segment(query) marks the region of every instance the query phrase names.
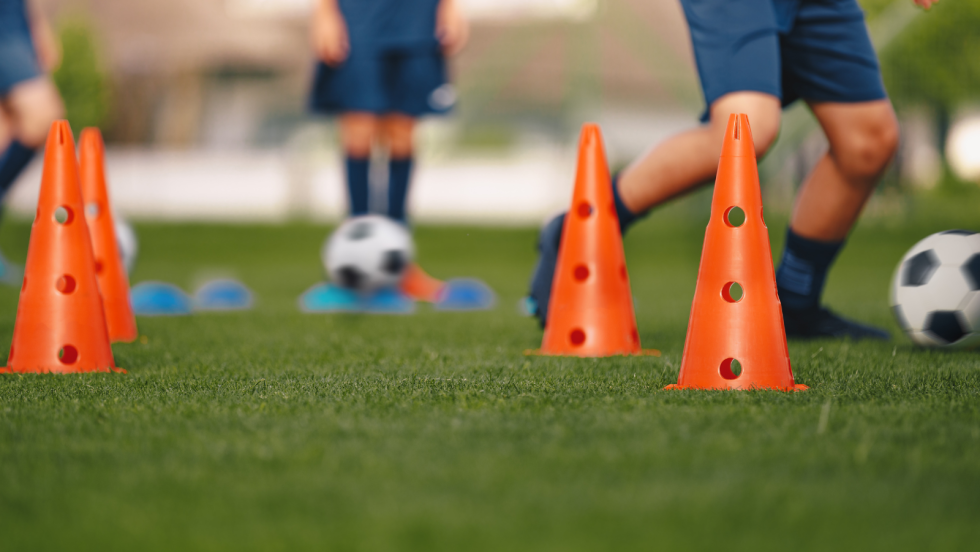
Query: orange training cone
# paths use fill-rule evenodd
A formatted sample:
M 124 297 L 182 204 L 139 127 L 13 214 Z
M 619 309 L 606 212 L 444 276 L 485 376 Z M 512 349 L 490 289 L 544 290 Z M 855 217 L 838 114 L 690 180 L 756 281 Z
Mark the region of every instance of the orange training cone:
M 576 179 L 571 208 L 566 216 L 550 299 L 548 317 L 541 348 L 537 354 L 592 357 L 643 354 L 640 345 L 622 242 L 600 130 L 597 125 L 587 124 L 582 128 Z
M 403 293 L 416 300 L 430 302 L 434 303 L 438 301 L 440 294 L 445 286 L 445 282 L 431 276 L 422 269 L 418 264 L 413 262 L 409 264 L 405 271 L 405 274 L 399 286 L 400 289 Z
M 138 337 L 135 317 L 130 304 L 128 278 L 119 253 L 111 207 L 106 186 L 104 164 L 104 146 L 101 134 L 97 128 L 87 128 L 82 131 L 80 142 L 80 166 L 82 195 L 85 203 L 85 216 L 89 230 L 95 259 L 94 265 L 104 305 L 110 342 L 132 342 Z
M 714 190 L 710 219 L 707 227 L 696 289 L 691 312 L 678 383 L 667 388 L 726 389 L 770 388 L 789 391 L 807 389 L 805 385 L 795 384 L 791 369 L 779 298 L 777 294 L 768 234 L 764 220 L 754 144 L 746 114 L 732 114 L 728 123 Z M 745 215 L 739 218 L 738 209 Z
M 9 359 L 5 372 L 52 372 L 65 373 L 115 370 L 102 303 L 95 273 L 92 247 L 84 217 L 74 140 L 67 121 L 58 121 L 52 124 L 47 140 L 38 207 L 32 230 Z

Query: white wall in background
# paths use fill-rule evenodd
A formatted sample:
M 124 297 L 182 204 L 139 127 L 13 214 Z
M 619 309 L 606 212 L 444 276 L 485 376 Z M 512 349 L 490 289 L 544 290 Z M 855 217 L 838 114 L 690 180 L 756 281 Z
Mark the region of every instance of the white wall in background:
M 299 216 L 323 220 L 338 220 L 346 211 L 346 192 L 340 163 L 329 158 L 307 167 L 280 151 L 230 151 L 196 150 L 176 152 L 153 150 L 109 150 L 106 160 L 111 199 L 115 210 L 128 218 L 181 221 L 227 221 L 276 222 Z M 570 202 L 575 164 L 574 153 L 547 149 L 497 157 L 458 158 L 444 161 L 423 159 L 418 163 L 410 199 L 410 212 L 416 222 L 509 225 L 535 225 Z M 11 211 L 29 217 L 36 209 L 42 166 L 40 158 L 21 177 L 7 200 Z

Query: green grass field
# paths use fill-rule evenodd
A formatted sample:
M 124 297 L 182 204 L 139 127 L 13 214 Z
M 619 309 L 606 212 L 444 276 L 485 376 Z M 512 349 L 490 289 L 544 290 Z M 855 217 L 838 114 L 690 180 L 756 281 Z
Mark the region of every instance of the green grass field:
M 328 229 L 311 225 L 259 226 L 140 225 L 141 257 L 133 280 L 162 279 L 189 288 L 208 274 L 236 275 L 255 290 L 260 300 L 253 312 L 138 319 L 142 341 L 114 346 L 117 364 L 129 374 L 0 377 L 0 550 L 643 550 L 688 548 L 710 550 L 965 550 L 980 542 L 980 353 L 916 350 L 903 335 L 891 343 L 789 342 L 796 380 L 811 387 L 804 393 L 662 391 L 677 378 L 707 212 L 704 195 L 655 214 L 628 236 L 626 247 L 642 343 L 663 350 L 662 358 L 577 359 L 525 357 L 521 351 L 540 345 L 541 331 L 515 309 L 532 265 L 534 231 L 422 226 L 416 232 L 421 261 L 434 276 L 480 276 L 501 294 L 496 310 L 479 313 L 440 313 L 423 306 L 415 316 L 300 315 L 295 297 L 322 276 L 317 250 Z M 887 307 L 887 286 L 894 266 L 907 248 L 930 232 L 953 227 L 979 228 L 976 197 L 969 200 L 915 201 L 899 214 L 868 219 L 857 230 L 830 279 L 827 298 L 841 312 L 896 329 Z M 9 348 L 18 292 L 0 289 L 0 350 Z M 1 235 L 4 252 L 23 261 L 29 230 L 25 223 L 9 222 Z M 780 251 L 784 221 L 770 220 L 774 250 Z

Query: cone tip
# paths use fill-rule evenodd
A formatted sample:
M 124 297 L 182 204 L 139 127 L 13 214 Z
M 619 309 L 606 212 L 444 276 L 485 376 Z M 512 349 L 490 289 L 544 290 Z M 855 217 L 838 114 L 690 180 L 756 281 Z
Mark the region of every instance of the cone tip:
M 579 145 L 580 153 L 586 149 L 591 149 L 602 145 L 602 137 L 601 130 L 598 124 L 594 123 L 586 123 L 582 125 L 580 136 L 580 141 Z
M 722 157 L 728 157 L 755 156 L 756 154 L 748 116 L 743 113 L 732 113 L 729 118 L 723 143 Z
M 86 127 L 82 130 L 80 141 L 91 140 L 97 140 L 101 141 L 102 137 L 100 129 L 97 127 Z
M 52 122 L 49 132 L 49 145 L 58 146 L 63 146 L 72 136 L 72 132 L 68 121 L 63 119 Z
M 101 133 L 99 129 L 95 127 L 87 127 L 82 130 L 79 141 L 79 146 L 83 156 L 91 150 L 95 150 L 97 152 L 103 149 L 104 145 Z

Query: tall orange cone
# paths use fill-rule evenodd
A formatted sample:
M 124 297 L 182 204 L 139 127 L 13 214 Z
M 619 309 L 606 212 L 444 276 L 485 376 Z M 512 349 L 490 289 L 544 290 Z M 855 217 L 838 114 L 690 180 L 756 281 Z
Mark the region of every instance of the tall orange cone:
M 585 124 L 581 132 L 576 179 L 571 208 L 566 216 L 550 299 L 547 322 L 539 354 L 592 357 L 643 354 L 640 345 L 622 242 L 600 130 L 596 124 Z
M 109 341 L 104 311 L 95 273 L 92 247 L 84 217 L 74 140 L 67 121 L 58 121 L 52 124 L 47 140 L 38 208 L 32 230 L 8 364 L 3 370 L 9 372 L 46 372 L 69 373 L 115 370 L 115 366 Z
M 791 369 L 779 298 L 777 294 L 768 234 L 764 219 L 754 146 L 748 118 L 745 114 L 732 114 L 728 123 L 714 190 L 710 219 L 707 227 L 678 383 L 667 388 L 726 389 L 770 388 L 789 391 L 807 389 L 805 385 L 795 384 Z M 744 213 L 744 222 L 739 220 L 738 209 Z
M 128 278 L 119 253 L 112 212 L 107 190 L 104 165 L 104 146 L 101 134 L 97 128 L 87 128 L 82 131 L 80 142 L 80 156 L 81 186 L 85 209 L 85 216 L 89 230 L 95 259 L 94 265 L 104 305 L 110 342 L 132 342 L 138 337 L 135 317 L 130 303 Z

